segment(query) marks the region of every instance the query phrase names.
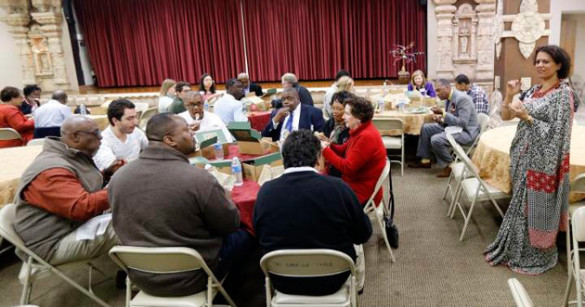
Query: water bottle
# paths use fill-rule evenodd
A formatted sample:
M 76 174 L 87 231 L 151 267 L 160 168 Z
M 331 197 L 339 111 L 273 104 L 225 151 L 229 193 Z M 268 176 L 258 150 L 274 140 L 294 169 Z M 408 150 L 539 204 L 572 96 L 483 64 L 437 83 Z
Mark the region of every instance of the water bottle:
M 205 112 L 209 112 L 209 104 L 207 100 L 205 100 L 204 105 L 204 110 Z
M 385 102 L 383 98 L 380 98 L 378 101 L 378 111 L 379 113 L 383 113 L 385 109 Z
M 235 176 L 236 180 L 234 184 L 234 186 L 240 186 L 243 184 L 243 180 L 242 167 L 238 157 L 233 157 L 232 163 L 231 168 L 232 166 L 232 174 Z
M 80 107 L 80 114 L 83 115 L 87 115 L 87 110 L 85 105 L 83 104 L 81 104 Z
M 217 160 L 223 160 L 224 158 L 224 154 L 223 147 L 221 143 L 218 142 L 214 144 L 214 146 L 215 156 Z

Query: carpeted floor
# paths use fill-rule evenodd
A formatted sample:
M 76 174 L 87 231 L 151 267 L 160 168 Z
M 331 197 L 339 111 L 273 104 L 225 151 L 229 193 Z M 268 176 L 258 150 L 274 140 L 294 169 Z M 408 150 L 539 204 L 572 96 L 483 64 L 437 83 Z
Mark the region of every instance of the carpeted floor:
M 521 281 L 537 306 L 562 306 L 567 275 L 563 235 L 559 239 L 561 254 L 560 264 L 541 276 L 526 276 L 515 273 L 504 267 L 490 267 L 484 260 L 482 252 L 495 236 L 501 219 L 493 207 L 481 204 L 477 207 L 463 243 L 458 240 L 464 221 L 459 214 L 452 220 L 446 217 L 447 205 L 441 201 L 446 181 L 434 177 L 440 171 L 437 167 L 430 170 L 405 169 L 404 177 L 400 177 L 398 168 L 393 166 L 395 195 L 397 204 L 395 220 L 400 231 L 400 247 L 394 251 L 397 261 L 392 265 L 382 242 L 378 238 L 378 229 L 365 246 L 367 275 L 364 294 L 359 297 L 360 306 L 513 306 L 514 302 L 507 286 L 507 278 L 516 277 Z M 41 279 L 34 285 L 31 303 L 42 306 L 95 306 L 93 302 L 56 277 Z M 18 305 L 21 288 L 17 276 L 21 265 L 12 253 L 0 255 L 0 306 Z M 248 278 L 242 290 L 232 295 L 240 302 L 239 306 L 262 306 L 264 302 L 263 278 L 257 264 L 257 255 L 250 262 Z M 109 259 L 105 257 L 96 263 L 101 268 L 111 277 L 94 276 L 94 292 L 113 306 L 123 306 L 125 291 L 115 289 L 113 277 L 117 269 Z M 83 267 L 75 267 L 65 271 L 83 284 L 87 284 L 87 274 Z

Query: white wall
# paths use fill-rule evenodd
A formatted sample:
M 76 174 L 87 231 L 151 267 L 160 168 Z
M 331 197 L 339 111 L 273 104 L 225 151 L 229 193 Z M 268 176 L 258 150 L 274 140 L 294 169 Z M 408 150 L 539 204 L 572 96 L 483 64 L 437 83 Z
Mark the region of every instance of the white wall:
M 551 0 L 550 7 L 550 12 L 551 16 L 550 23 L 550 30 L 549 43 L 551 44 L 560 45 L 561 22 L 563 14 L 581 13 L 585 13 L 585 0 Z M 585 37 L 581 37 L 581 39 L 585 39 Z M 580 37 L 577 37 L 578 42 Z
M 16 43 L 9 31 L 10 26 L 0 21 L 0 42 L 2 42 L 2 46 L 0 49 L 0 88 L 7 86 L 14 86 L 19 88 L 23 88 L 22 79 L 21 64 L 17 49 Z M 6 16 L 6 11 L 0 7 L 0 17 Z
M 427 67 L 427 78 L 432 79 L 436 78 L 437 60 L 437 33 L 437 21 L 435 11 L 435 7 L 434 1 L 428 0 L 427 3 Z

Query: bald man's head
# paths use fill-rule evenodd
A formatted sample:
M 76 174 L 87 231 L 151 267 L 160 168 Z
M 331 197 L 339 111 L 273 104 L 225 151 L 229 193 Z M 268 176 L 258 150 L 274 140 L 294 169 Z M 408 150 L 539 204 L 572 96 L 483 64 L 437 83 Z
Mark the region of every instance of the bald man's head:
M 66 104 L 67 102 L 68 97 L 66 93 L 63 91 L 62 91 L 58 90 L 60 91 L 55 91 L 52 96 L 52 99 L 61 102 L 62 104 Z
M 80 115 L 74 115 L 66 118 L 61 127 L 61 141 L 67 145 L 68 147 L 76 149 L 91 157 L 97 152 L 101 144 L 101 133 L 97 124 L 93 119 Z
M 147 123 L 146 134 L 152 145 L 157 146 L 168 146 L 186 155 L 193 153 L 195 149 L 195 145 L 192 132 L 184 118 L 168 113 L 161 113 L 152 117 Z

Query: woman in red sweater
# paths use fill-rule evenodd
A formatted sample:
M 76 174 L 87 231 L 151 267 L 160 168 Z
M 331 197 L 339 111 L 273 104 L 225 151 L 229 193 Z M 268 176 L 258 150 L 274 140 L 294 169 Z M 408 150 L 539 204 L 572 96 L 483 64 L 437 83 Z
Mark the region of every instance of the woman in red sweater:
M 342 175 L 342 180 L 348 184 L 356 194 L 360 203 L 364 205 L 373 193 L 375 186 L 386 164 L 386 150 L 384 146 L 380 135 L 377 129 L 372 124 L 371 119 L 373 118 L 374 110 L 370 102 L 364 98 L 360 97 L 356 97 L 346 100 L 345 113 L 343 117 L 347 127 L 350 129 L 350 136 L 348 141 L 341 145 L 331 144 L 328 142 L 322 142 L 323 151 L 322 153 L 326 161 L 340 171 Z M 375 196 L 376 207 L 382 198 L 382 188 Z
M 5 87 L 0 93 L 2 104 L 0 104 L 0 128 L 12 128 L 18 132 L 19 132 L 22 138 L 21 140 L 10 140 L 0 141 L 0 148 L 19 146 L 25 145 L 30 140 L 33 138 L 34 126 L 34 119 L 27 119 L 19 108 L 24 99 L 22 92 L 18 89 L 14 87 Z

